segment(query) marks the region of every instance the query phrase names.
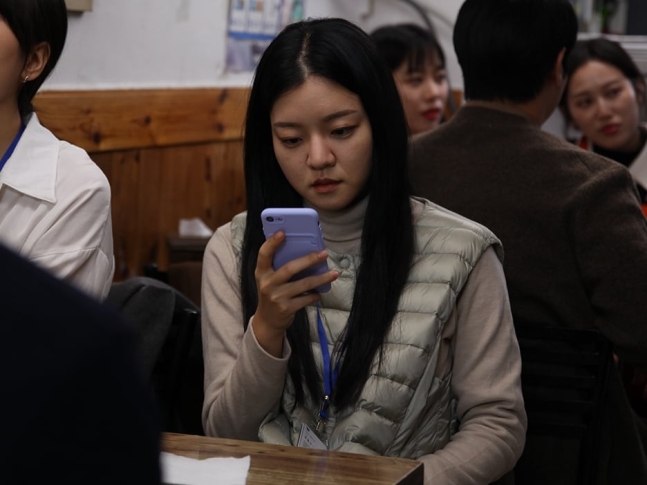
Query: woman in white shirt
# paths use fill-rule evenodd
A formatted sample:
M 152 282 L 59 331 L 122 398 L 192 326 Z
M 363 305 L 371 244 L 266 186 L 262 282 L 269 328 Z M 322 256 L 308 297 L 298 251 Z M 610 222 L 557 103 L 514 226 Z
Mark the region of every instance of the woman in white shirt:
M 80 289 L 101 299 L 108 294 L 114 271 L 114 264 L 110 206 L 110 187 L 105 176 L 84 150 L 58 139 L 40 123 L 32 107 L 32 99 L 59 59 L 64 46 L 67 30 L 67 12 L 64 0 L 21 0 L 21 2 L 0 2 L 0 155 L 0 242 Z

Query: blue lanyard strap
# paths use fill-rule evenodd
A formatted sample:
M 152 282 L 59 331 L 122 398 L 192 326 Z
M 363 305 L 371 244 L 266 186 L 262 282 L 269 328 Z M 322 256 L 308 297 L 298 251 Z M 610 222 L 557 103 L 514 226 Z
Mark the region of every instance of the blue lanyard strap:
M 0 160 L 0 172 L 4 167 L 4 166 L 9 159 L 13 153 L 25 129 L 25 124 L 21 123 L 20 129 L 10 145 Z
M 331 357 L 328 347 L 328 343 L 321 315 L 320 307 L 317 304 L 317 326 L 323 361 L 324 396 L 320 407 L 319 414 L 320 421 L 328 419 L 328 410 L 330 402 L 330 398 L 334 389 L 336 383 L 341 362 L 341 354 L 333 369 L 331 365 Z

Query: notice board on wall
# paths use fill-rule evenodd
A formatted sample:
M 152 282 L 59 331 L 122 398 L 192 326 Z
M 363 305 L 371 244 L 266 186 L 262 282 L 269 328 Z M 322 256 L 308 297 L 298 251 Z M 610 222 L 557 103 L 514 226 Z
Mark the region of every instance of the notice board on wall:
M 274 37 L 287 25 L 304 18 L 304 8 L 305 0 L 230 0 L 227 46 L 227 54 L 226 65 L 228 70 L 232 72 L 246 72 L 254 70 L 262 54 Z
M 69 11 L 75 11 L 79 12 L 92 10 L 92 0 L 65 0 L 66 6 Z

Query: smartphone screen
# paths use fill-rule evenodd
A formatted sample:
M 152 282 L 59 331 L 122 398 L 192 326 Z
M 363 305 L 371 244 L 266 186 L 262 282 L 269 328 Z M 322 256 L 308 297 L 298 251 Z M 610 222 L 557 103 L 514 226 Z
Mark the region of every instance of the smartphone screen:
M 264 234 L 266 239 L 272 236 L 275 232 L 283 231 L 285 235 L 284 241 L 277 249 L 274 255 L 273 266 L 275 270 L 292 260 L 312 253 L 321 251 L 325 249 L 317 212 L 313 209 L 307 208 L 269 208 L 262 211 L 261 215 Z M 326 261 L 321 261 L 320 263 L 294 275 L 291 280 L 297 280 L 308 276 L 326 273 L 329 269 Z M 330 283 L 316 288 L 315 291 L 322 293 L 329 291 L 331 287 Z

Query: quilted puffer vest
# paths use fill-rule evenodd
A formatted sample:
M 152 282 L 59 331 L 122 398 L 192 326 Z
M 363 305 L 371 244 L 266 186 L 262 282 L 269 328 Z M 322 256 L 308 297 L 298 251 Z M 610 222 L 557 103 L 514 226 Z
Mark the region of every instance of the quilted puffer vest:
M 325 432 L 329 449 L 361 453 L 416 458 L 443 448 L 457 428 L 455 413 L 456 403 L 450 387 L 452 372 L 436 378 L 439 344 L 444 326 L 455 307 L 457 299 L 473 268 L 485 250 L 492 244 L 501 256 L 500 242 L 488 229 L 424 200 L 425 207 L 415 224 L 415 249 L 409 279 L 400 298 L 398 312 L 384 342 L 384 358 L 380 367 L 375 359 L 371 372 L 355 407 L 337 412 L 331 408 Z M 323 295 L 320 305 L 331 354 L 334 346 L 344 329 L 350 312 L 360 257 L 329 252 L 328 266 L 340 273 L 330 292 Z M 260 441 L 296 445 L 303 422 L 314 428 L 319 406 L 308 397 L 304 406 L 295 407 L 292 381 L 288 375 L 280 408 L 266 417 L 259 431 Z M 316 307 L 308 307 L 311 343 L 320 376 L 322 374 L 322 356 L 317 330 Z M 234 251 L 240 256 L 246 217 L 244 212 L 234 218 L 231 226 Z

